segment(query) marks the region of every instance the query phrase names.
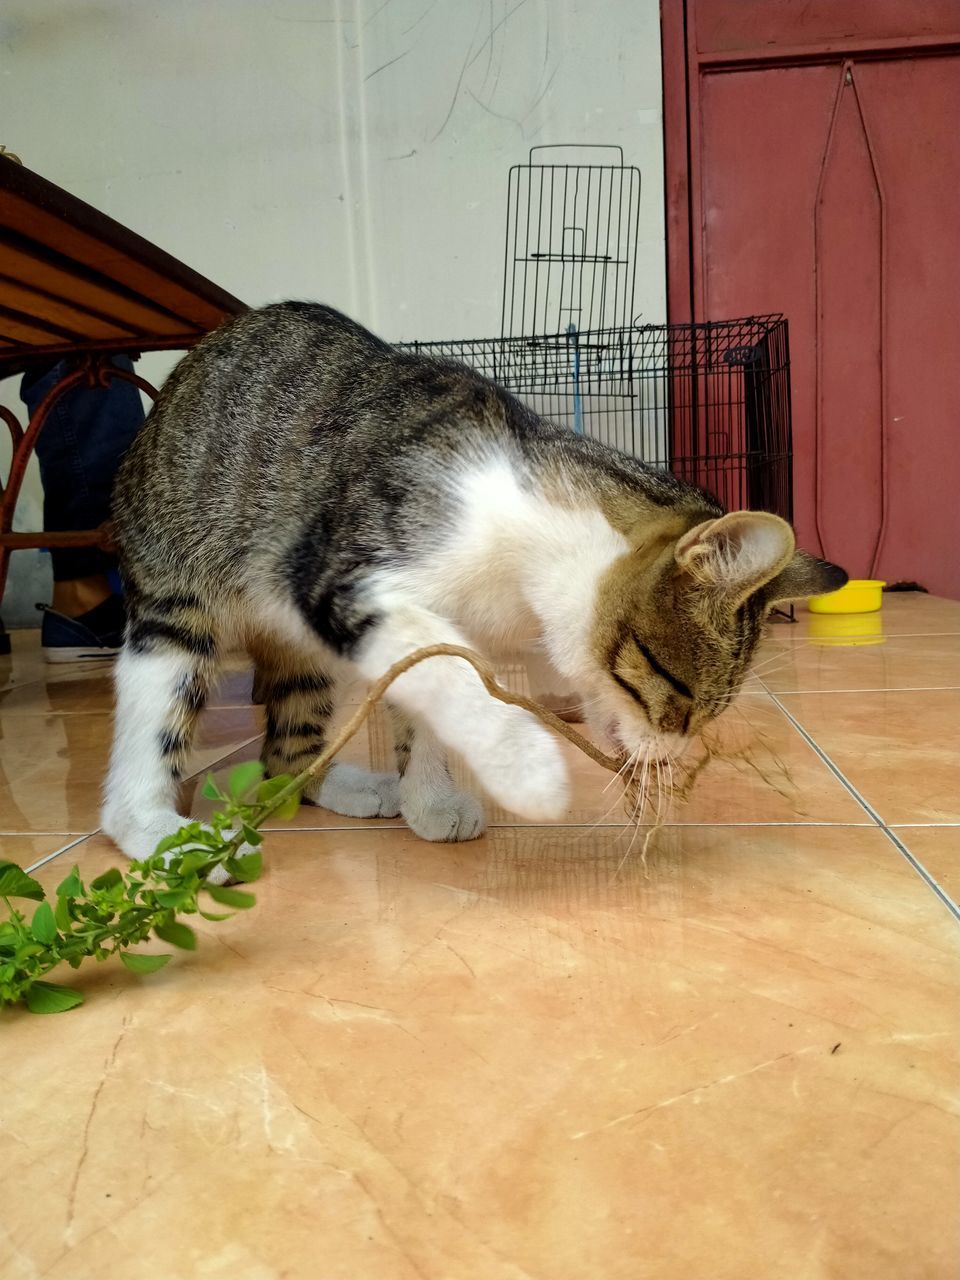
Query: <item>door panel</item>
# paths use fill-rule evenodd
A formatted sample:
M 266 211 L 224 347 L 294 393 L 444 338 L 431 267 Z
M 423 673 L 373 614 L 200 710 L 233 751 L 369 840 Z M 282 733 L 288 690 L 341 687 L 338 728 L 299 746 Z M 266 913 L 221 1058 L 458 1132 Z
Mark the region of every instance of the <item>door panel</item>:
M 664 7 L 668 172 L 672 319 L 710 319 L 783 310 L 790 322 L 795 464 L 795 513 L 800 543 L 844 564 L 854 574 L 918 580 L 935 592 L 960 596 L 960 475 L 953 459 L 960 395 L 960 57 L 946 28 L 957 6 L 887 4 L 845 7 L 845 42 L 861 52 L 834 57 L 826 6 L 803 6 L 809 25 L 796 31 L 796 5 L 693 0 L 687 5 L 687 118 L 680 120 L 675 74 L 679 41 Z M 677 178 L 683 154 L 669 134 L 682 123 L 691 144 L 688 181 Z M 690 243 L 681 244 L 679 201 L 687 202 Z M 915 57 L 921 34 L 927 53 Z
M 960 55 L 948 57 L 870 63 L 856 68 L 887 202 L 885 365 L 887 372 L 889 513 L 880 562 L 881 575 L 891 579 L 917 579 L 935 591 L 960 598 L 960 244 Z

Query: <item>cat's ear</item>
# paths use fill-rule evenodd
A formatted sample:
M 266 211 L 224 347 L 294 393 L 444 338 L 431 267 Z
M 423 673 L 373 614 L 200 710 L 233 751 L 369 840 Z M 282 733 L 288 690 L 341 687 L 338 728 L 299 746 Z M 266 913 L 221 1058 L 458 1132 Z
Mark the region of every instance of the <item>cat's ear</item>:
M 785 570 L 794 554 L 795 542 L 793 531 L 785 521 L 769 513 L 741 511 L 731 513 L 698 525 L 683 535 L 675 546 L 676 563 L 699 584 L 724 596 L 734 608 Z
M 846 584 L 849 575 L 841 568 L 799 550 L 784 569 L 767 585 L 765 595 L 771 606 L 778 603 L 807 598 L 837 590 Z

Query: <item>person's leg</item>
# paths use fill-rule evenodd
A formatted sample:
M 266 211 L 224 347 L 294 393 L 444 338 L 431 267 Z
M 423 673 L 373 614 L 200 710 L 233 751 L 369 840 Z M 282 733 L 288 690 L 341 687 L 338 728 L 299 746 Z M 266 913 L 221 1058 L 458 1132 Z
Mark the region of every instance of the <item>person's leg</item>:
M 44 526 L 47 531 L 96 528 L 109 518 L 112 486 L 119 463 L 143 422 L 144 413 L 138 388 L 123 379 L 112 379 L 106 387 L 73 387 L 55 402 L 38 437 L 36 449 L 44 492 Z M 114 558 L 97 547 L 51 549 L 54 580 L 52 610 L 45 612 L 43 643 L 46 656 L 55 661 L 91 656 L 110 656 L 120 647 L 124 618 L 122 602 L 113 593 L 108 575 L 115 566 Z M 67 365 L 63 362 L 24 375 L 20 394 L 32 416 L 46 394 L 64 375 Z M 112 363 L 127 371 L 133 368 L 127 356 L 115 356 Z

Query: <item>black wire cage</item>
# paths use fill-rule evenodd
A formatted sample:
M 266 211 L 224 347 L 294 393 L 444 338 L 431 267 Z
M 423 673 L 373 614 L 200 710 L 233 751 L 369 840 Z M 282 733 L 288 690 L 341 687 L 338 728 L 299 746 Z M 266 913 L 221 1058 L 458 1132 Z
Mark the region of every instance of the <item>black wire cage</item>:
M 455 361 L 475 369 L 517 396 L 537 414 L 674 474 L 713 493 L 728 510 L 748 508 L 770 511 L 792 522 L 792 444 L 787 321 L 782 316 L 774 315 L 687 325 L 633 325 L 539 336 L 409 343 L 407 349 Z
M 638 168 L 626 165 L 621 147 L 550 145 L 531 148 L 526 164 L 512 166 L 508 180 L 501 335 L 494 339 L 410 343 L 409 348 L 464 363 L 505 387 L 541 415 L 711 491 L 727 509 L 760 508 L 792 520 L 792 444 L 787 323 L 779 314 L 687 325 L 639 325 L 635 312 L 641 178 Z

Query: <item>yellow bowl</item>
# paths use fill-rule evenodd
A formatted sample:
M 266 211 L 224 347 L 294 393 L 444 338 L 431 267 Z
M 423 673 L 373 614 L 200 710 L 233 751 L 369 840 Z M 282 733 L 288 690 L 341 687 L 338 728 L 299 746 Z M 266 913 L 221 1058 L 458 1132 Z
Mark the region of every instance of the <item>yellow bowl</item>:
M 850 614 L 875 612 L 882 607 L 882 590 L 886 583 L 878 580 L 851 580 L 843 587 L 836 591 L 811 598 L 808 602 L 808 609 L 814 613 Z

